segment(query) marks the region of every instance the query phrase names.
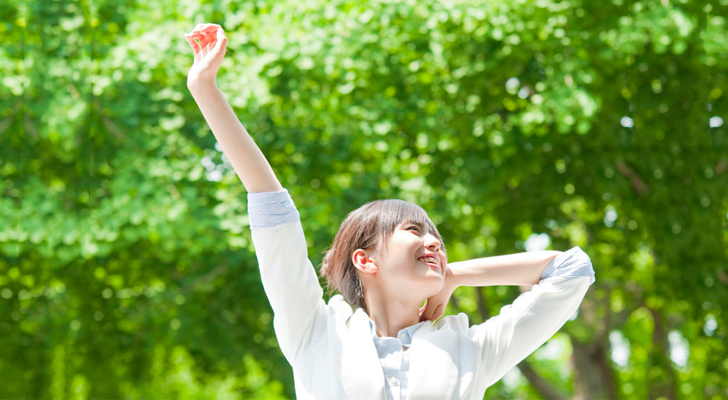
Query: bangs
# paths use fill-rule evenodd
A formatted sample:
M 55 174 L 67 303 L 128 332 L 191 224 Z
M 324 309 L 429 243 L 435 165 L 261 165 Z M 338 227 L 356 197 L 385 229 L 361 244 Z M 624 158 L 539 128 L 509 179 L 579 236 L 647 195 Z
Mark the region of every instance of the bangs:
M 412 203 L 406 201 L 394 199 L 382 200 L 373 203 L 380 203 L 381 207 L 374 207 L 379 209 L 374 212 L 378 215 L 379 225 L 382 229 L 380 233 L 385 241 L 389 238 L 398 226 L 403 223 L 410 223 L 425 228 L 437 238 L 440 242 L 442 251 L 446 253 L 444 242 L 439 232 L 425 211 L 420 207 Z

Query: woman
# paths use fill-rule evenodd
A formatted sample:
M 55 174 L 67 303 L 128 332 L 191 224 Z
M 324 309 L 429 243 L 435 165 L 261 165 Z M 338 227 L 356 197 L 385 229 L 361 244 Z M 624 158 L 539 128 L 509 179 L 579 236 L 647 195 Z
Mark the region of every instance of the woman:
M 274 327 L 281 350 L 293 368 L 297 398 L 303 399 L 481 399 L 486 389 L 547 340 L 573 315 L 595 277 L 589 257 L 576 246 L 566 252 L 544 251 L 478 259 L 448 264 L 443 241 L 427 214 L 416 205 L 396 199 L 369 203 L 352 212 L 343 223 L 321 268 L 330 285 L 345 296 L 336 295 L 326 304 L 314 270 L 307 256 L 307 248 L 299 215 L 290 197 L 278 181 L 267 160 L 236 117 L 215 82 L 228 43 L 221 26 L 204 23 L 185 36 L 194 53 L 194 63 L 188 75 L 188 87 L 224 152 L 247 190 L 250 223 L 264 287 L 274 312 Z M 451 295 L 458 286 L 535 285 L 495 317 L 471 327 L 465 314 L 440 318 Z

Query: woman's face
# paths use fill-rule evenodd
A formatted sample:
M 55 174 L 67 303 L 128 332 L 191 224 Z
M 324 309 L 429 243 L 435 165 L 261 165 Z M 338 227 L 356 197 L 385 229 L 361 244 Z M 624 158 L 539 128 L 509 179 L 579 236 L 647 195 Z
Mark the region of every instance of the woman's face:
M 426 226 L 409 222 L 403 222 L 398 225 L 386 245 L 379 249 L 375 258 L 382 284 L 389 288 L 397 290 L 407 290 L 419 297 L 429 297 L 439 292 L 442 288 L 447 267 L 447 258 L 437 237 Z

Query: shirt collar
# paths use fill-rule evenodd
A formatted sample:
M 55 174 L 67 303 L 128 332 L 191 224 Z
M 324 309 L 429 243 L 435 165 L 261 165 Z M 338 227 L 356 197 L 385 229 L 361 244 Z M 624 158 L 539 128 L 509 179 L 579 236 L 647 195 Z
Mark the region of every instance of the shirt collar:
M 422 325 L 425 322 L 421 322 L 402 329 L 398 333 L 397 338 L 403 346 L 410 347 L 411 345 L 412 339 L 416 332 Z M 373 320 L 369 319 L 372 336 L 375 341 L 386 339 L 378 336 L 376 332 L 376 326 Z

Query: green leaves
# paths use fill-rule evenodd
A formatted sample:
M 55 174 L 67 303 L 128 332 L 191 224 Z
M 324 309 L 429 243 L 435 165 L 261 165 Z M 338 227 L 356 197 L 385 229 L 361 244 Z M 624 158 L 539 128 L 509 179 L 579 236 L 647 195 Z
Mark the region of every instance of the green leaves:
M 4 45 L 0 50 L 0 255 L 0 376 L 6 377 L 2 395 L 9 398 L 237 397 L 254 398 L 293 396 L 290 369 L 275 345 L 267 301 L 259 282 L 242 185 L 220 151 L 184 85 L 192 54 L 181 35 L 203 20 L 219 23 L 228 31 L 229 48 L 218 82 L 244 125 L 251 132 L 299 207 L 315 266 L 346 214 L 367 201 L 394 196 L 423 205 L 446 239 L 451 260 L 520 252 L 531 234 L 548 234 L 552 249 L 565 250 L 578 244 L 592 257 L 598 277 L 577 318 L 562 331 L 570 341 L 600 355 L 603 365 L 575 367 L 614 371 L 618 379 L 598 378 L 622 397 L 713 397 L 724 393 L 726 315 L 720 304 L 725 295 L 726 175 L 726 64 L 725 4 L 693 5 L 683 2 L 416 2 L 412 3 L 300 1 L 188 4 L 181 10 L 176 2 L 122 2 L 110 0 L 98 3 L 14 2 L 0 4 Z M 466 311 L 474 322 L 494 314 L 518 294 L 512 287 L 456 292 L 450 312 Z M 568 398 L 583 394 L 577 378 L 548 373 L 564 367 L 565 353 L 533 359 L 534 368 Z M 532 397 L 541 392 L 516 380 L 494 386 L 485 397 Z M 675 330 L 689 344 L 689 356 L 684 368 L 670 360 L 669 334 Z M 610 362 L 610 348 L 626 342 L 631 354 L 625 367 Z M 618 331 L 624 341 L 608 341 Z

